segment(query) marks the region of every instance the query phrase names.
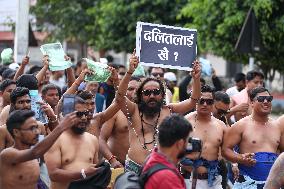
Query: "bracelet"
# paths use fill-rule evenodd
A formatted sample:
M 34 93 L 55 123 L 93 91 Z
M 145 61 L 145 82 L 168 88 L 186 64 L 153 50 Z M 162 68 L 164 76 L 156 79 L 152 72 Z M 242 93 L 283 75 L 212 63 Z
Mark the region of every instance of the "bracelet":
M 55 123 L 59 120 L 58 119 L 57 115 L 55 115 L 55 120 L 53 120 L 49 119 L 49 123 Z
M 199 101 L 199 99 L 197 98 L 190 97 L 191 99 L 195 101 Z
M 126 73 L 132 75 L 133 73 L 134 72 L 131 73 L 127 71 Z
M 81 175 L 83 179 L 86 179 L 87 177 L 85 173 L 85 170 L 83 169 L 81 169 Z
M 117 157 L 113 155 L 108 159 L 108 162 L 110 162 L 110 160 L 115 159 L 117 159 Z

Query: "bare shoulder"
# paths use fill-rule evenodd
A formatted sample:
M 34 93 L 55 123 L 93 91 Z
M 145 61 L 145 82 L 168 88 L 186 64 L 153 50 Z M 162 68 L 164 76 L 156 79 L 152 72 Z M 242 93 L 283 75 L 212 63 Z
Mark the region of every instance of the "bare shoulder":
M 234 123 L 231 127 L 236 127 L 240 128 L 243 127 L 249 123 L 251 119 L 250 120 L 250 116 L 247 116 L 243 118 Z
M 97 141 L 98 139 L 96 136 L 87 132 L 84 133 L 85 136 L 88 140 Z
M 219 128 L 224 130 L 225 129 L 227 128 L 226 124 L 222 121 L 214 117 L 213 118 L 214 123 L 217 123 L 215 125 Z
M 0 156 L 1 161 L 4 161 L 4 163 L 6 159 L 7 160 L 11 157 L 17 156 L 16 155 L 18 150 L 12 147 L 8 147 L 10 148 L 6 148 L 1 151 Z
M 184 116 L 186 120 L 187 119 L 189 121 L 193 120 L 194 119 L 196 115 L 196 111 L 192 112 L 191 112 Z

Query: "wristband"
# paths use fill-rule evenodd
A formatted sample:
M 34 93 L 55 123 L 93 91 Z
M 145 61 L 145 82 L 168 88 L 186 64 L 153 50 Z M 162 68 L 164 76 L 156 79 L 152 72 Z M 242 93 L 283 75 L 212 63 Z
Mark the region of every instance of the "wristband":
M 49 123 L 56 123 L 58 120 L 57 115 L 55 115 L 55 120 L 53 120 L 49 119 Z
M 81 175 L 83 179 L 86 179 L 87 177 L 85 173 L 85 170 L 83 169 L 81 169 Z
M 108 160 L 109 163 L 110 161 L 110 160 L 118 158 L 116 156 L 112 155 Z
M 192 100 L 197 101 L 200 99 L 196 98 L 190 97 Z

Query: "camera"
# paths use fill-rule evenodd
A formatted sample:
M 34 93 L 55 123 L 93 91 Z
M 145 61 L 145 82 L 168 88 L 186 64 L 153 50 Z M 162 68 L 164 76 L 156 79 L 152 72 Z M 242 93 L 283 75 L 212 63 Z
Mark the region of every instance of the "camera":
M 201 139 L 197 138 L 190 137 L 188 141 L 187 147 L 186 150 L 186 154 L 189 154 L 193 152 L 201 152 L 202 150 L 202 143 Z

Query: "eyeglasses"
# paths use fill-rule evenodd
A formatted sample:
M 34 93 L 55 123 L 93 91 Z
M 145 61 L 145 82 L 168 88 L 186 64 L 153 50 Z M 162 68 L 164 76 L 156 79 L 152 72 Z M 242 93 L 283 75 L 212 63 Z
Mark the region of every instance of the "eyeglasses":
M 126 72 L 119 72 L 119 75 L 124 76 Z
M 213 105 L 214 101 L 214 99 L 205 99 L 201 98 L 199 101 L 199 104 L 202 105 L 206 102 L 207 105 Z
M 150 96 L 152 93 L 155 97 L 156 96 L 161 94 L 161 90 L 159 89 L 156 89 L 152 90 L 144 90 L 142 91 L 143 95 L 148 96 Z
M 36 132 L 40 130 L 39 126 L 33 126 L 29 128 L 24 129 L 22 128 L 18 129 L 24 131 L 30 131 L 34 133 L 38 133 Z
M 25 103 L 30 104 L 31 102 L 31 100 L 22 100 L 18 101 L 18 104 L 24 104 Z
M 76 114 L 76 116 L 80 118 L 83 117 L 84 114 L 86 117 L 91 113 L 89 111 L 85 111 L 83 112 L 77 111 Z
M 272 102 L 273 98 L 273 96 L 259 96 L 255 98 L 257 99 L 256 100 L 259 102 L 263 103 L 265 99 L 267 102 Z
M 151 75 L 155 77 L 159 77 L 157 76 L 161 77 L 164 77 L 164 73 L 152 73 Z

